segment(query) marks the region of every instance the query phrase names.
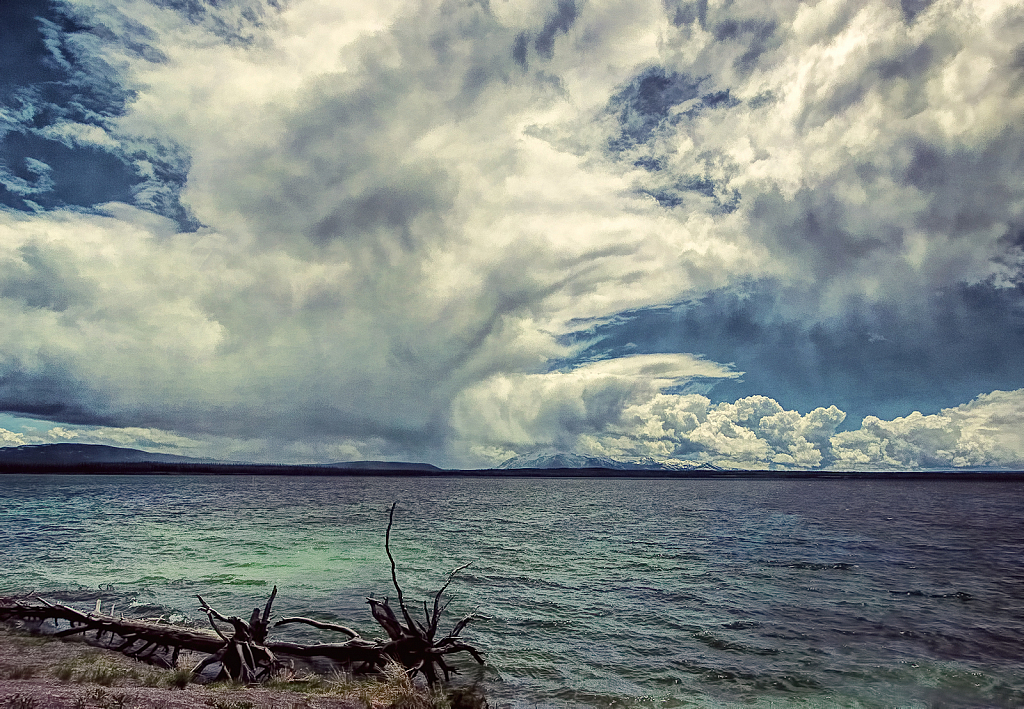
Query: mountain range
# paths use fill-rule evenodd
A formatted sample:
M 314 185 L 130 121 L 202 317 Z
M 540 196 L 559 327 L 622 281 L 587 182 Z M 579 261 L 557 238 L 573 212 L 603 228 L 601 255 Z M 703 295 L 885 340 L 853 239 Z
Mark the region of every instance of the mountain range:
M 648 458 L 619 459 L 596 456 L 585 456 L 554 451 L 512 457 L 493 469 L 444 469 L 425 463 L 368 460 L 313 464 L 276 464 L 218 460 L 144 451 L 136 449 L 94 444 L 59 443 L 0 447 L 0 473 L 78 473 L 240 475 L 330 476 L 371 474 L 422 477 L 445 475 L 480 477 L 681 477 L 834 478 L 843 476 L 860 478 L 891 477 L 897 471 L 794 471 L 740 470 L 675 459 L 659 460 Z M 919 470 L 898 472 L 902 478 L 981 479 L 1024 480 L 1024 472 Z
M 602 469 L 627 471 L 632 470 L 674 470 L 678 471 L 701 470 L 723 471 L 727 469 L 707 463 L 695 463 L 673 459 L 660 461 L 649 457 L 637 458 L 625 460 L 596 456 L 585 456 L 567 453 L 555 452 L 516 456 L 501 463 L 497 468 L 502 470 L 523 469 Z
M 93 444 L 60 443 L 56 444 L 27 445 L 12 447 L 0 447 L 0 464 L 31 465 L 69 465 L 155 463 L 167 463 L 185 465 L 205 465 L 249 466 L 253 463 L 238 461 L 227 461 L 151 452 L 135 449 Z M 406 471 L 441 472 L 440 468 L 429 464 L 385 461 L 349 461 L 314 465 L 319 468 L 336 468 L 344 470 Z
M 56 444 L 26 445 L 0 448 L 0 463 L 23 464 L 70 465 L 96 463 L 141 463 L 150 462 L 173 463 L 201 463 L 206 464 L 220 462 L 210 459 L 195 458 L 171 454 L 155 453 L 134 449 L 94 444 L 60 443 Z

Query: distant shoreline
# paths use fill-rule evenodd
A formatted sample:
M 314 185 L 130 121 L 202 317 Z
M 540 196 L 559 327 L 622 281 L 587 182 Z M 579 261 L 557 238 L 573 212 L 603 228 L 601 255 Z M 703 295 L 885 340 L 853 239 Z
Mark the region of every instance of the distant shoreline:
M 0 474 L 77 475 L 163 475 L 244 476 L 335 477 L 486 478 L 579 478 L 602 479 L 681 479 L 726 480 L 735 479 L 792 480 L 941 480 L 1007 482 L 1024 482 L 1024 471 L 777 471 L 743 470 L 718 471 L 706 470 L 624 470 L 596 468 L 429 470 L 391 468 L 345 468 L 333 466 L 213 463 L 127 462 L 109 463 L 95 462 L 77 463 L 0 463 Z

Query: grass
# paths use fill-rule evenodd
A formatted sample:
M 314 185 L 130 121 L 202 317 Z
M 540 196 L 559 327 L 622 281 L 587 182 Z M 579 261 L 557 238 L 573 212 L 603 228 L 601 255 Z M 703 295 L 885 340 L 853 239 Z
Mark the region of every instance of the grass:
M 6 699 L 4 705 L 5 709 L 36 709 L 37 704 L 35 698 L 24 696 L 20 694 L 16 694 Z
M 214 709 L 253 709 L 253 704 L 250 702 L 242 700 L 238 701 L 230 701 L 214 700 L 210 706 Z
M 85 707 L 96 706 L 102 709 L 128 709 L 130 702 L 130 697 L 124 693 L 117 693 L 109 694 L 105 689 L 97 687 L 90 692 L 88 698 L 83 697 L 79 697 L 75 705 L 75 709 L 87 709 Z
M 10 679 L 29 679 L 35 676 L 37 668 L 31 665 L 17 665 L 7 670 L 6 675 Z
M 428 691 L 416 686 L 402 667 L 395 663 L 390 663 L 385 667 L 383 677 L 354 679 L 350 676 L 340 674 L 324 681 L 325 689 L 323 693 L 354 700 L 367 709 L 386 707 L 390 709 L 453 709 L 447 694 L 443 691 L 437 690 Z M 475 709 L 479 709 L 485 704 L 481 701 Z
M 166 687 L 182 689 L 192 681 L 193 676 L 190 668 L 178 667 L 167 671 L 166 678 Z
M 193 678 L 191 672 L 185 668 L 166 670 L 132 661 L 121 655 L 75 642 L 65 643 L 49 638 L 4 627 L 0 632 L 0 642 L 16 648 L 19 655 L 30 657 L 29 661 L 21 661 L 0 666 L 0 679 L 20 680 L 51 677 L 63 682 L 110 687 L 121 685 L 167 688 L 185 688 Z M 46 646 L 53 646 L 58 659 L 47 656 Z M 107 697 L 106 702 L 116 704 L 116 698 Z M 0 709 L 8 709 L 1 702 Z
M 47 679 L 89 687 L 87 701 L 80 695 L 73 709 L 129 709 L 128 695 L 113 690 L 140 686 L 170 689 L 182 689 L 189 685 L 193 675 L 187 668 L 162 669 L 136 662 L 118 654 L 74 642 L 69 643 L 13 630 L 0 625 L 0 642 L 9 648 L 7 665 L 0 665 L 0 679 Z M 264 684 L 262 688 L 281 693 L 272 705 L 284 709 L 306 709 L 314 697 L 334 698 L 363 709 L 484 709 L 487 705 L 482 695 L 472 690 L 432 691 L 414 683 L 399 665 L 393 664 L 385 668 L 383 676 L 356 678 L 341 672 L 328 676 L 311 673 L 276 678 Z M 255 705 L 246 696 L 246 688 L 239 683 L 217 682 L 206 686 L 208 693 L 202 701 L 213 709 L 255 709 Z M 0 709 L 37 709 L 36 700 L 21 693 L 0 700 Z
M 274 679 L 261 686 L 296 693 L 294 709 L 308 706 L 302 697 L 323 696 L 347 700 L 364 709 L 484 709 L 487 703 L 481 693 L 468 689 L 461 689 L 450 692 L 439 690 L 428 690 L 415 684 L 402 667 L 393 663 L 385 667 L 383 676 L 355 678 L 348 674 L 339 672 L 331 676 L 308 674 L 286 679 Z M 215 709 L 251 709 L 226 701 L 216 703 Z M 237 684 L 217 683 L 228 690 L 239 688 Z
M 87 650 L 77 657 L 59 662 L 52 667 L 51 674 L 61 681 L 82 684 L 91 684 L 107 687 L 129 684 L 153 687 L 181 688 L 187 685 L 192 675 L 186 670 L 167 671 L 141 664 L 136 666 L 128 665 L 100 650 Z

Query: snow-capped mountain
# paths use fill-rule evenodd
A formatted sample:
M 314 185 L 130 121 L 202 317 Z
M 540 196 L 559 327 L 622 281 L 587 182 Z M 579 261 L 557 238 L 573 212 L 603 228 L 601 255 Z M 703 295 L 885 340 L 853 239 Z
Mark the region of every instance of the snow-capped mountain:
M 601 456 L 588 456 L 559 452 L 540 453 L 519 455 L 511 458 L 498 465 L 496 469 L 571 469 L 594 468 L 613 470 L 726 470 L 708 463 L 697 463 L 674 459 L 657 460 L 649 457 L 625 459 L 617 459 Z

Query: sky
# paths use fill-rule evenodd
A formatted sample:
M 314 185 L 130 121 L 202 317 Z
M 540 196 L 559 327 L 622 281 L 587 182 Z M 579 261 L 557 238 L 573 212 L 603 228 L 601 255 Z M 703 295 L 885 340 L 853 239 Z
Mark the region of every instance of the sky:
M 463 468 L 491 467 L 515 456 L 562 452 L 632 460 L 646 457 L 743 468 L 887 470 L 1024 467 L 1024 6 L 1008 0 L 387 0 L 4 0 L 0 5 L 0 444 L 97 443 L 217 459 L 307 463 L 352 460 L 409 460 Z

